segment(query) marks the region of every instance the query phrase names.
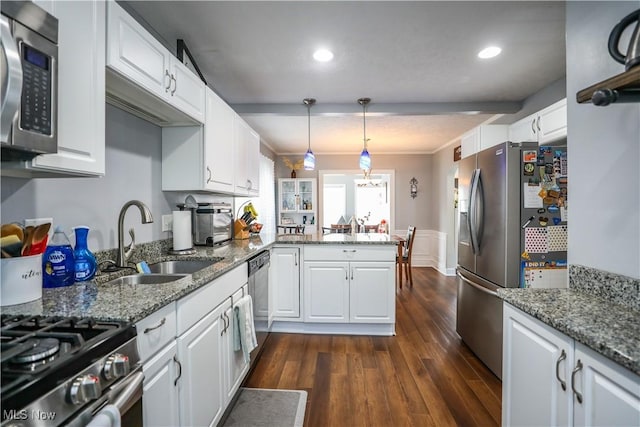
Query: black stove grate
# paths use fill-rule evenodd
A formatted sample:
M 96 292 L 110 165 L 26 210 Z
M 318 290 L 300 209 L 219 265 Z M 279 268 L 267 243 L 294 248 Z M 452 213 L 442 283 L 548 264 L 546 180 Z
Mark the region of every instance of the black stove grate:
M 1 315 L 0 320 L 0 393 L 2 397 L 2 406 L 15 409 L 19 409 L 31 401 L 53 389 L 60 383 L 74 376 L 97 360 L 113 351 L 136 335 L 135 328 L 126 322 L 108 321 L 97 321 L 93 319 L 72 317 L 18 316 Z M 55 353 L 51 354 L 52 350 L 46 350 L 41 358 L 25 356 L 33 351 L 34 344 L 42 340 L 56 340 L 60 343 Z

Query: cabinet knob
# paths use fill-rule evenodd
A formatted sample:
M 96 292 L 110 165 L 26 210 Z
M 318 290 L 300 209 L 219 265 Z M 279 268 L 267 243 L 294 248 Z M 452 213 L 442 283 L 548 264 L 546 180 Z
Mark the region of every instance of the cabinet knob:
M 165 70 L 165 77 L 168 77 L 168 83 L 166 87 L 165 88 L 165 92 L 168 93 L 170 89 L 171 85 L 171 75 L 170 75 L 168 70 Z

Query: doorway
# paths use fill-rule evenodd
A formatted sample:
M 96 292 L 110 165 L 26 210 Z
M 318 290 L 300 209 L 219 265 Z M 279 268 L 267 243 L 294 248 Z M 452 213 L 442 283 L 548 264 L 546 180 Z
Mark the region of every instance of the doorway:
M 395 206 L 394 201 L 394 184 L 395 172 L 391 170 L 381 170 L 371 174 L 370 179 L 363 179 L 362 170 L 320 170 L 319 175 L 319 183 L 320 223 L 322 227 L 329 227 L 333 224 L 337 224 L 343 221 L 347 224 L 354 215 L 359 224 L 370 225 L 378 225 L 383 218 L 389 225 L 389 230 L 393 230 Z

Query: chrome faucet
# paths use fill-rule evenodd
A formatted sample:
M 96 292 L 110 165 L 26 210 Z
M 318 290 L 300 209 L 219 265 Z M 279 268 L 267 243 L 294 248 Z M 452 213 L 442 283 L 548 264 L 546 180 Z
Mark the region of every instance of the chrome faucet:
M 118 252 L 116 262 L 117 267 L 127 267 L 127 262 L 135 246 L 135 235 L 133 227 L 129 231 L 131 238 L 131 244 L 125 248 L 124 243 L 124 220 L 127 209 L 131 206 L 137 206 L 140 211 L 143 224 L 152 223 L 153 219 L 151 212 L 147 206 L 142 202 L 138 200 L 132 200 L 125 203 L 120 212 L 118 220 Z

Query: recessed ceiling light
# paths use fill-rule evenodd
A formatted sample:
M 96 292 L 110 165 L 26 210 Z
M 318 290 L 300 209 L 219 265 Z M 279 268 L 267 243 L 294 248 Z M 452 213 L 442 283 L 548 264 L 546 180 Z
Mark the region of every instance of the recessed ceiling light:
M 502 49 L 493 45 L 482 50 L 478 53 L 478 57 L 482 59 L 485 59 L 492 58 L 500 54 Z
M 327 62 L 332 60 L 334 56 L 332 52 L 326 49 L 320 49 L 316 51 L 315 51 L 313 55 L 313 57 L 316 61 L 323 62 Z

